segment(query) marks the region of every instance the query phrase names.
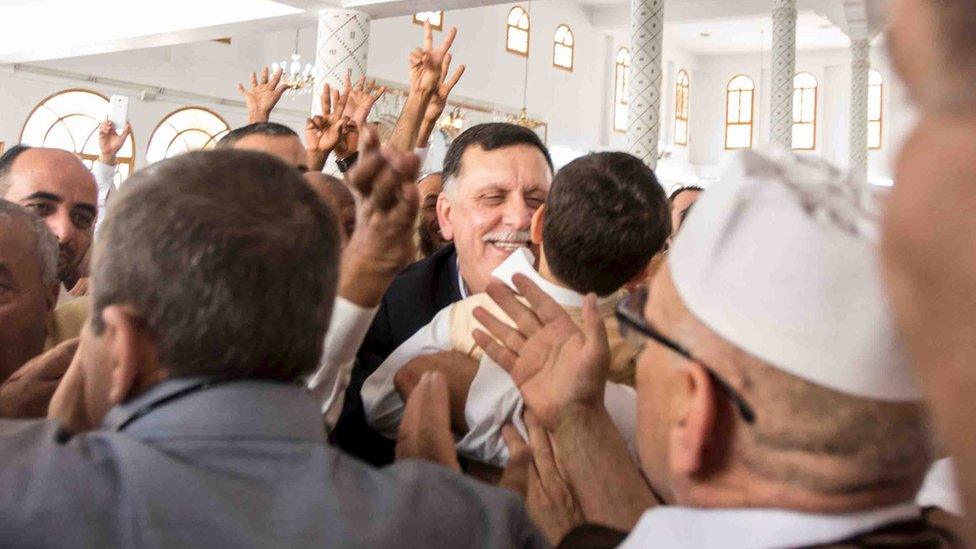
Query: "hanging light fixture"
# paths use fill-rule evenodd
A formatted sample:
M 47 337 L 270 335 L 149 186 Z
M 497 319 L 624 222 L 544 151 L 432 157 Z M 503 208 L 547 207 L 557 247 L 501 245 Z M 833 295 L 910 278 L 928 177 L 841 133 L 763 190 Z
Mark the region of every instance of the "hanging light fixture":
M 272 72 L 283 71 L 282 82 L 288 89 L 285 94 L 296 95 L 303 95 L 311 92 L 314 86 L 316 76 L 316 72 L 311 63 L 304 64 L 304 69 L 301 62 L 301 57 L 298 52 L 299 42 L 299 29 L 296 29 L 295 36 L 295 47 L 291 58 L 291 62 L 284 61 L 280 63 L 275 62 L 271 64 Z
M 524 56 L 525 62 L 523 88 L 523 96 L 522 107 L 517 115 L 508 117 L 508 122 L 527 128 L 534 131 L 540 127 L 544 126 L 545 122 L 537 119 L 529 118 L 527 110 L 527 95 L 528 83 L 529 61 L 529 55 Z M 526 15 L 531 15 L 531 0 L 527 5 Z

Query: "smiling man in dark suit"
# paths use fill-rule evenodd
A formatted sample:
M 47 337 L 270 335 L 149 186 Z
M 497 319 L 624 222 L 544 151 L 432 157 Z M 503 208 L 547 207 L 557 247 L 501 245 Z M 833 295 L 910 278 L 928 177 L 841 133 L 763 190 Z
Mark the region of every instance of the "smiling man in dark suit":
M 339 421 L 333 433 L 333 440 L 347 451 L 376 465 L 388 464 L 393 458 L 393 444 L 370 428 L 366 423 L 359 394 L 364 380 L 402 343 L 431 320 L 438 311 L 468 295 L 483 292 L 490 278 L 490 273 L 516 249 L 530 245 L 529 229 L 532 215 L 545 201 L 553 176 L 552 160 L 546 148 L 535 132 L 513 124 L 490 123 L 472 127 L 457 138 L 449 149 L 444 162 L 444 188 L 438 200 L 438 219 L 443 236 L 454 243 L 439 250 L 426 259 L 412 265 L 396 278 L 383 298 L 375 318 L 359 351 Z

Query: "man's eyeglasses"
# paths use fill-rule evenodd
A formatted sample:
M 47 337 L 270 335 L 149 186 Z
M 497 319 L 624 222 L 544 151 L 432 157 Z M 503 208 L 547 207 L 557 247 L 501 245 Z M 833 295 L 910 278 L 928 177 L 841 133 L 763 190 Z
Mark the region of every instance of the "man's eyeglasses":
M 710 367 L 699 360 L 685 347 L 662 334 L 644 320 L 644 311 L 648 296 L 647 288 L 643 287 L 632 292 L 622 301 L 618 305 L 616 311 L 616 317 L 619 322 L 622 336 L 629 339 L 635 335 L 651 339 L 686 359 L 702 366 L 715 384 L 723 390 L 733 403 L 746 423 L 751 424 L 755 423 L 755 413 L 753 409 L 737 391 Z

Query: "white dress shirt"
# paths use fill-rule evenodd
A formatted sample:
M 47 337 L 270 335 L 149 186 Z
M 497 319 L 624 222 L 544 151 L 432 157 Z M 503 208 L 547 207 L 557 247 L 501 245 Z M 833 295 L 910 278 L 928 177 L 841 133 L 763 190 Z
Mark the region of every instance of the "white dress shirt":
M 964 511 L 961 494 L 958 485 L 957 476 L 952 458 L 945 458 L 937 461 L 931 466 L 925 478 L 923 485 L 916 498 L 916 504 L 921 507 L 937 507 L 945 511 L 962 516 Z
M 913 504 L 904 504 L 860 513 L 833 515 L 804 513 L 777 509 L 701 509 L 673 506 L 661 506 L 645 512 L 636 526 L 619 548 L 626 549 L 652 547 L 656 549 L 683 548 L 761 549 L 817 545 L 834 542 L 875 530 L 888 524 L 920 517 L 920 509 Z
M 464 413 L 470 432 L 457 442 L 456 448 L 461 455 L 492 465 L 505 466 L 508 460 L 508 452 L 501 435 L 501 429 L 507 423 L 513 423 L 525 436 L 526 432 L 522 420 L 523 400 L 509 374 L 485 354 L 481 359 L 478 371 L 469 391 Z M 440 311 L 429 324 L 423 327 L 393 352 L 365 382 L 361 391 L 366 419 L 373 428 L 388 438 L 395 439 L 405 404 L 394 386 L 394 376 L 403 366 L 416 357 L 452 350 L 451 323 L 451 305 Z M 534 268 L 534 257 L 529 250 L 523 248 L 515 252 L 493 272 L 492 276 L 513 287 L 512 276 L 518 272 L 527 276 L 559 304 L 566 307 L 581 307 L 585 296 L 544 279 Z M 632 387 L 608 382 L 605 394 L 605 402 L 609 413 L 633 452 L 636 427 L 636 395 Z
M 348 385 L 357 352 L 379 308 L 363 308 L 337 295 L 334 305 L 329 329 L 323 344 L 323 350 L 318 369 L 307 380 L 306 385 L 315 400 L 321 403 L 321 409 L 328 427 L 333 429 L 343 404 L 345 391 Z
M 96 235 L 103 221 L 109 196 L 116 190 L 114 179 L 116 169 L 116 165 L 108 165 L 96 160 L 91 169 L 97 184 L 97 206 Z

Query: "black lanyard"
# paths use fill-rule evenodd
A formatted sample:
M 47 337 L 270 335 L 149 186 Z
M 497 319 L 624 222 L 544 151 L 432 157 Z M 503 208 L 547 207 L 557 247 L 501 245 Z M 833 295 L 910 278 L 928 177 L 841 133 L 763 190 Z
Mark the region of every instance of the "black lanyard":
M 182 389 L 146 405 L 139 409 L 123 422 L 114 428 L 114 432 L 119 432 L 134 422 L 161 407 L 172 402 L 195 393 L 204 391 L 219 385 L 240 379 L 233 377 L 216 377 L 214 378 L 206 379 Z

